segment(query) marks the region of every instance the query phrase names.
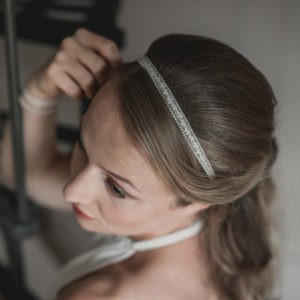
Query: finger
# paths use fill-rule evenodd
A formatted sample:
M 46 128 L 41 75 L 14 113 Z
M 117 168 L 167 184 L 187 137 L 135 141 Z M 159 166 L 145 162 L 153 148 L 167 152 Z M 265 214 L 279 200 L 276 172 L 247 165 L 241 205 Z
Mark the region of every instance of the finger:
M 97 80 L 100 86 L 106 78 L 110 67 L 108 63 L 102 58 L 93 51 L 87 49 L 80 44 L 75 40 L 75 39 L 71 38 L 66 40 L 64 46 L 67 53 L 75 60 L 77 60 L 92 73 Z
M 59 89 L 64 93 L 70 97 L 74 99 L 81 100 L 85 98 L 83 92 L 80 87 L 67 73 L 63 72 L 59 71 L 61 72 L 56 72 L 56 76 L 53 79 L 54 82 Z
M 97 85 L 97 81 L 93 74 L 81 64 L 64 53 L 62 53 L 62 56 L 66 56 L 63 59 L 63 65 L 61 65 L 63 71 L 67 73 L 68 75 L 74 79 L 84 93 L 86 97 L 92 99 L 96 91 Z
M 100 54 L 105 60 L 109 62 L 112 67 L 117 67 L 122 61 L 121 54 L 118 48 L 115 43 L 111 40 L 107 38 L 94 33 L 83 28 L 79 28 L 76 32 L 74 36 L 77 41 L 82 45 L 88 48 L 89 48 L 93 49 L 96 53 Z
M 109 70 L 111 68 L 107 62 L 98 55 L 92 52 L 88 51 L 84 51 L 80 52 L 77 58 L 80 63 L 88 68 L 89 70 L 97 80 L 100 86 L 105 81 Z

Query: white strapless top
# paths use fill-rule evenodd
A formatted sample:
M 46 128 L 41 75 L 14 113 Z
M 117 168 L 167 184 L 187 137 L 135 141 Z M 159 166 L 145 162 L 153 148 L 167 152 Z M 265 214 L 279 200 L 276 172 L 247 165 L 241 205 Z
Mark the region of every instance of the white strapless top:
M 106 235 L 102 236 L 99 240 L 100 245 L 76 257 L 63 266 L 56 277 L 50 288 L 49 296 L 47 300 L 52 300 L 56 298 L 57 294 L 61 289 L 75 280 L 110 265 L 123 261 L 132 256 L 137 252 L 155 249 L 176 243 L 196 235 L 200 231 L 203 226 L 202 220 L 199 220 L 186 228 L 169 234 L 151 239 L 140 241 L 135 241 L 126 236 Z

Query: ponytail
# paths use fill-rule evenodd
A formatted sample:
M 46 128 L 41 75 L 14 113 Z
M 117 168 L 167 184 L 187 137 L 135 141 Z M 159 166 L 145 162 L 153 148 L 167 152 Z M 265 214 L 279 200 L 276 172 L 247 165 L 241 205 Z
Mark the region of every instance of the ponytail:
M 231 203 L 222 205 L 213 206 L 207 210 L 205 217 L 206 221 L 205 230 L 205 235 L 208 259 L 210 259 L 211 271 L 217 290 L 231 300 L 255 300 L 270 299 L 269 294 L 272 281 L 272 265 L 273 251 L 270 238 L 270 207 L 272 203 L 274 192 L 274 185 L 272 179 L 269 177 L 259 183 L 250 191 L 242 197 Z

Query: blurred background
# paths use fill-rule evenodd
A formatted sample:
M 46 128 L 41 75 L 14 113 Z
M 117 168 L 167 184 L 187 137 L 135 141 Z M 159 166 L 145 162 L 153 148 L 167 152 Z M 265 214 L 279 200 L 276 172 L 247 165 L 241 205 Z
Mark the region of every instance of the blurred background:
M 300 95 L 299 91 L 300 81 L 300 0 L 185 0 L 154 0 L 150 1 L 140 0 L 115 1 L 114 14 L 106 12 L 105 1 L 60 0 L 52 2 L 75 4 L 83 8 L 100 2 L 103 8 L 99 10 L 98 21 L 111 29 L 105 32 L 104 27 L 98 31 L 115 39 L 122 50 L 124 60 L 134 60 L 143 54 L 154 39 L 168 33 L 186 33 L 202 35 L 217 39 L 230 45 L 248 58 L 270 81 L 278 100 L 277 123 L 277 134 L 279 145 L 279 156 L 274 172 L 278 188 L 277 197 L 276 217 L 280 264 L 278 275 L 277 291 L 282 300 L 295 300 L 300 298 L 300 288 L 299 284 L 300 272 L 300 203 L 298 199 L 300 192 L 300 161 L 298 156 L 300 152 Z M 73 216 L 65 213 L 53 212 L 42 209 L 42 231 L 24 240 L 23 245 L 25 256 L 26 275 L 28 284 L 33 291 L 42 298 L 45 294 L 48 284 L 55 275 L 58 268 L 63 262 L 87 248 L 92 236 L 80 230 Z M 40 24 L 37 16 L 30 19 L 36 25 L 29 29 L 38 31 L 40 41 L 26 38 L 26 33 L 23 29 L 24 38 L 19 41 L 20 76 L 23 84 L 30 73 L 47 60 L 56 48 L 56 39 L 50 40 L 56 28 L 43 28 Z M 81 108 L 75 101 L 65 98 L 59 108 L 58 122 L 63 125 L 77 129 Z M 0 36 L 0 111 L 7 111 L 7 94 L 3 35 Z M 52 11 L 52 19 L 83 20 L 79 10 L 74 13 Z M 6 261 L 4 243 L 0 232 L 0 259 Z M 61 146 L 68 150 L 69 145 L 61 142 Z M 62 27 L 61 34 L 65 33 Z

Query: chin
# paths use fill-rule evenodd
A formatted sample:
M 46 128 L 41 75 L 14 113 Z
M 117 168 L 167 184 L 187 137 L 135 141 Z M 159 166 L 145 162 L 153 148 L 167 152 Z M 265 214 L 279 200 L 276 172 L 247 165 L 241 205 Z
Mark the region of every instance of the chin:
M 94 224 L 90 221 L 83 220 L 79 218 L 76 218 L 78 223 L 83 230 L 91 232 L 98 232 L 98 230 L 96 228 L 95 224 Z
M 86 231 L 91 232 L 97 233 L 110 234 L 115 234 L 112 232 L 104 226 L 99 226 L 99 224 L 95 222 L 91 221 L 84 220 L 77 218 L 77 220 L 81 228 Z

